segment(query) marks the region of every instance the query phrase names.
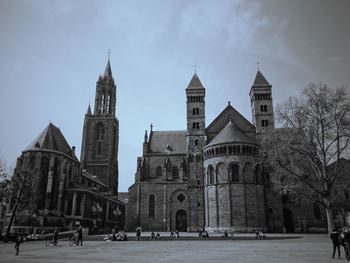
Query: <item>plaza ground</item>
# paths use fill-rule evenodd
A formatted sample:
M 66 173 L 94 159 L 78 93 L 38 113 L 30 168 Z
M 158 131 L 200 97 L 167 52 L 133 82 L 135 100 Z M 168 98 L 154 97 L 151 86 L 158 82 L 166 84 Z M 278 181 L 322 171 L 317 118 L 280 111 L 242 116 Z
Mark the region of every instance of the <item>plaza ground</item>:
M 182 238 L 178 239 L 149 240 L 149 233 L 143 233 L 143 240 L 139 241 L 113 242 L 97 241 L 104 236 L 86 237 L 91 240 L 84 242 L 83 246 L 75 247 L 77 246 L 70 247 L 67 241 L 60 240 L 58 246 L 46 248 L 43 241 L 24 242 L 21 246 L 20 254 L 16 257 L 13 243 L 0 243 L 0 262 L 24 262 L 28 263 L 55 262 L 175 262 L 288 262 L 347 262 L 342 249 L 342 259 L 331 259 L 331 241 L 327 234 L 308 234 L 304 235 L 298 234 L 267 234 L 269 238 L 262 240 L 256 240 L 253 234 L 237 234 L 235 240 L 220 238 L 220 235 L 211 235 L 211 239 L 202 239 L 196 238 L 196 234 L 184 233 L 181 234 Z M 168 236 L 168 233 L 161 233 L 163 237 Z M 134 233 L 129 233 L 130 238 L 134 236 Z

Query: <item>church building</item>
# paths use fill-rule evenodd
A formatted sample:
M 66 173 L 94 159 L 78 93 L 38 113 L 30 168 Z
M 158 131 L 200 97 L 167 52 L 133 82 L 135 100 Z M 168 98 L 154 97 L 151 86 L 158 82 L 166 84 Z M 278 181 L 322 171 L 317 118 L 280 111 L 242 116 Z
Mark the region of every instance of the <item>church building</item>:
M 124 228 L 125 204 L 118 200 L 118 157 L 119 123 L 116 117 L 116 86 L 112 74 L 111 66 L 109 59 L 104 74 L 99 76 L 96 86 L 94 112 L 89 106 L 85 116 L 83 131 L 80 162 L 75 155 L 75 147 L 70 147 L 60 129 L 50 122 L 47 126 L 22 153 L 18 158 L 12 182 L 12 190 L 8 202 L 4 225 L 10 225 L 13 208 L 18 209 L 12 225 L 16 228 L 21 228 L 28 232 L 50 231 L 55 227 L 59 227 L 60 231 L 72 229 L 81 225 L 89 231 L 85 233 L 104 233 L 114 227 Z M 19 181 L 23 183 L 24 192 L 20 202 L 17 206 L 18 194 L 21 184 L 15 184 Z M 21 178 L 25 178 L 24 182 Z
M 127 208 L 127 228 L 132 231 L 137 225 L 141 225 L 144 229 L 158 231 L 194 231 L 198 230 L 219 231 L 227 230 L 244 231 L 252 231 L 258 228 L 271 231 L 282 231 L 283 226 L 282 205 L 280 197 L 271 191 L 268 180 L 268 173 L 258 159 L 258 150 L 259 146 L 257 142 L 259 135 L 268 129 L 274 129 L 274 119 L 272 97 L 272 87 L 259 70 L 250 91 L 250 98 L 253 117 L 253 123 L 250 122 L 228 103 L 222 112 L 207 126 L 205 111 L 205 89 L 196 72 L 186 89 L 187 129 L 178 131 L 155 131 L 151 128 L 149 133 L 145 132 L 143 147 L 143 156 L 137 158 L 137 169 L 135 177 L 135 183 L 130 187 Z

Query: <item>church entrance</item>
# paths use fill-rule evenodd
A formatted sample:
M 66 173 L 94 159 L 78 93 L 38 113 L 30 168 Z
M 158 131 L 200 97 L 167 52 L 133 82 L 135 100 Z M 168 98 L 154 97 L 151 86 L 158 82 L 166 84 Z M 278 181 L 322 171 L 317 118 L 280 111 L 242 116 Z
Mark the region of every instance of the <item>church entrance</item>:
M 294 232 L 293 217 L 291 210 L 290 210 L 286 208 L 283 209 L 284 225 L 287 233 L 292 233 Z
M 176 212 L 176 229 L 179 231 L 183 231 L 181 232 L 187 231 L 187 216 L 186 211 L 185 211 L 181 209 Z

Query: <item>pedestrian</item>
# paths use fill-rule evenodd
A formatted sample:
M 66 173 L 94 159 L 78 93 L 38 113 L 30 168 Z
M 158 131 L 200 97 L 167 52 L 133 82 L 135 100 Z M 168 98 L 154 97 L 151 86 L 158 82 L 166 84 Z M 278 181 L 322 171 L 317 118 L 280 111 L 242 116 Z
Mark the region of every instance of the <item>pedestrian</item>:
M 136 238 L 138 242 L 141 238 L 141 235 L 142 229 L 140 225 L 136 228 Z
M 15 242 L 15 246 L 16 254 L 14 255 L 18 255 L 19 253 L 19 248 L 21 243 L 23 243 L 23 235 L 20 229 L 16 232 Z
M 330 235 L 330 239 L 332 240 L 333 249 L 332 258 L 336 257 L 335 256 L 336 250 L 338 250 L 338 258 L 342 257 L 340 255 L 340 250 L 341 238 L 340 233 L 336 230 L 338 229 L 333 229 L 333 230 Z
M 176 228 L 175 232 L 176 238 L 179 238 L 179 232 Z
M 160 234 L 158 232 L 156 235 L 156 239 L 159 240 L 160 238 Z
M 117 233 L 115 226 L 112 230 L 112 241 L 116 241 L 117 240 L 116 236 L 118 232 Z
M 224 238 L 227 238 L 228 236 L 228 234 L 226 230 L 224 232 Z
M 172 230 L 170 233 L 170 237 L 173 238 L 175 238 L 174 232 Z
M 345 255 L 347 260 L 349 261 L 350 259 L 350 229 L 349 227 L 345 227 L 343 231 L 344 231 L 343 236 L 343 243 Z
M 57 228 L 55 228 L 54 231 L 54 238 L 53 236 L 54 241 L 54 245 L 57 245 L 58 237 L 58 233 L 59 233 Z
M 83 239 L 83 231 L 82 226 L 79 226 L 78 230 L 76 232 L 78 236 L 77 241 L 77 246 L 79 246 L 79 240 L 82 247 Z
M 151 238 L 152 240 L 155 239 L 155 234 L 152 230 L 151 234 Z

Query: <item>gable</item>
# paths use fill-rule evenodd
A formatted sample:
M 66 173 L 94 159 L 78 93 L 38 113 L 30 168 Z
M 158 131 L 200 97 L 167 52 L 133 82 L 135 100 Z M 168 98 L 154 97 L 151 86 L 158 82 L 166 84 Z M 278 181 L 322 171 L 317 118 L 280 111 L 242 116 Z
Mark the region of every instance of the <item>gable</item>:
M 249 122 L 249 121 L 230 105 L 228 105 L 214 120 L 206 129 L 207 139 L 207 143 L 210 143 L 211 140 L 226 126 L 230 119 L 240 131 L 244 133 L 249 137 L 250 137 L 255 140 L 256 129 L 254 125 Z

